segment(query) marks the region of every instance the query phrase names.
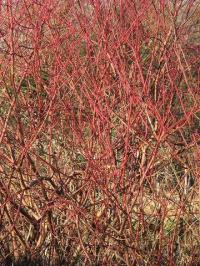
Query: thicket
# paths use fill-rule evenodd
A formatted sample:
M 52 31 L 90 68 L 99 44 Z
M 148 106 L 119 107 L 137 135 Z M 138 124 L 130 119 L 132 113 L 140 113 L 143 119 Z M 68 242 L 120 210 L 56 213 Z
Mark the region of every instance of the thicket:
M 5 0 L 0 2 L 0 265 L 71 265 L 200 265 L 200 155 L 199 149 L 200 139 L 200 70 L 199 66 L 200 42 L 200 4 L 198 0 L 134 0 L 76 0 Z

